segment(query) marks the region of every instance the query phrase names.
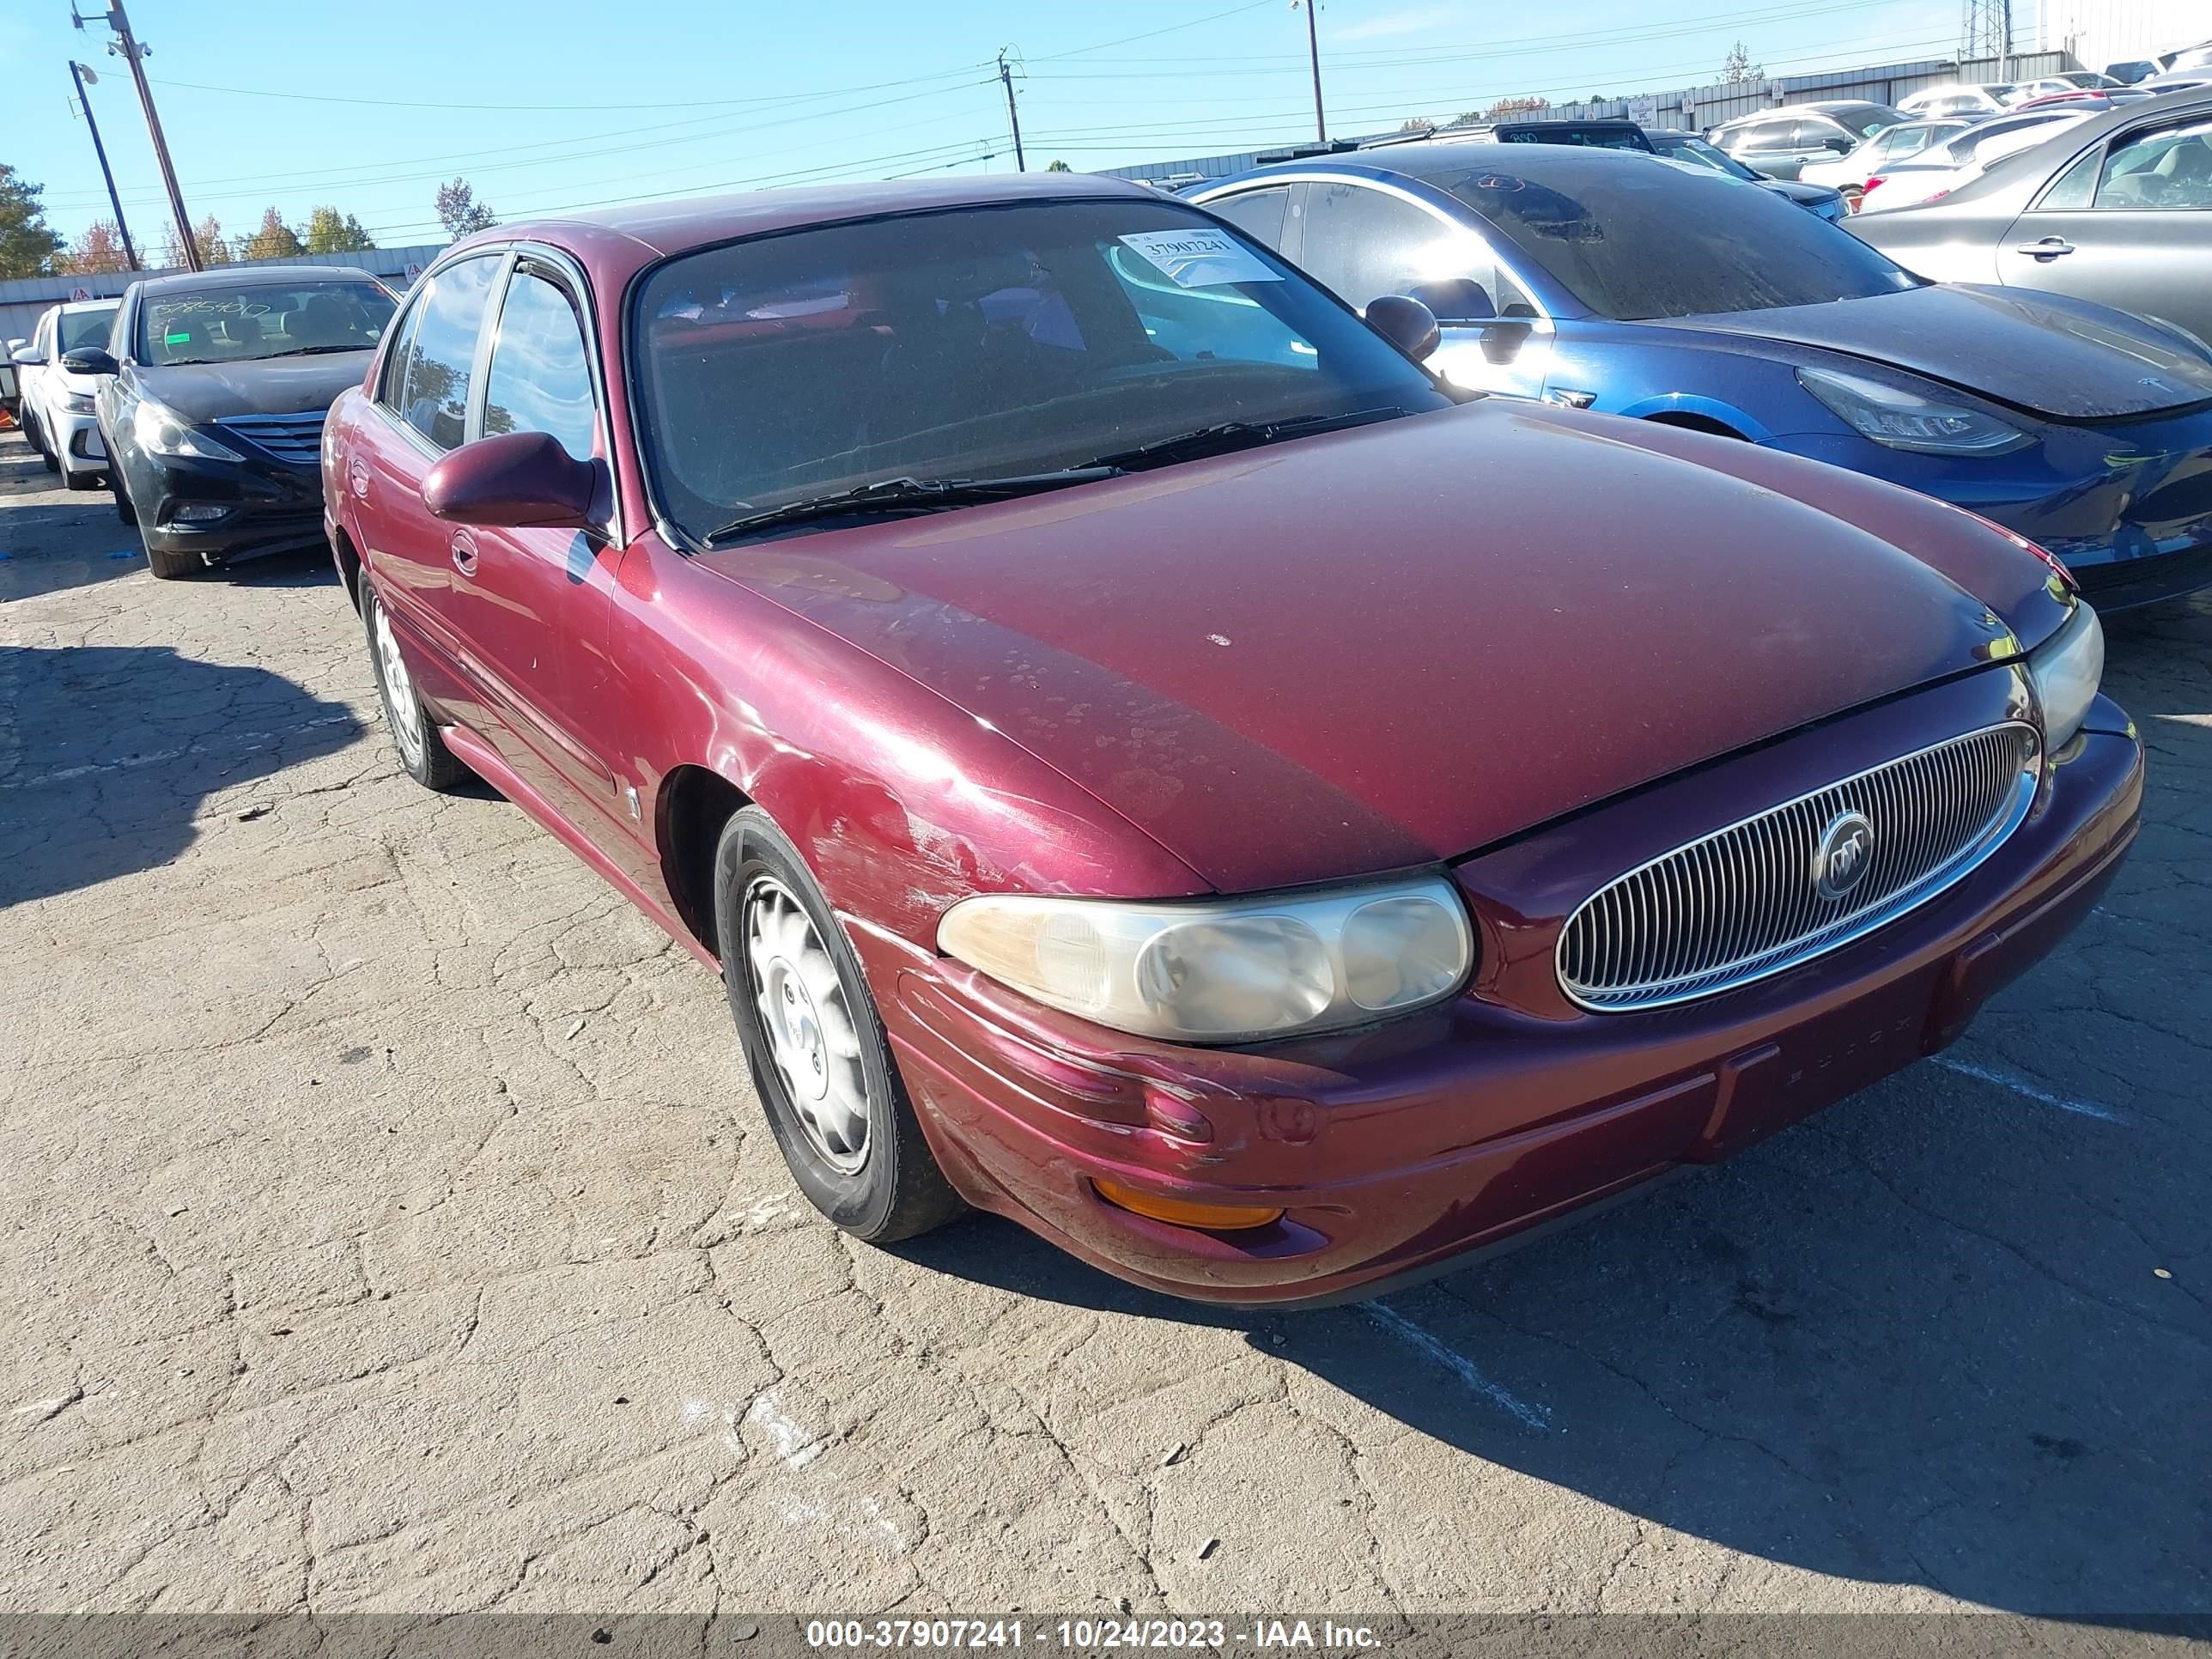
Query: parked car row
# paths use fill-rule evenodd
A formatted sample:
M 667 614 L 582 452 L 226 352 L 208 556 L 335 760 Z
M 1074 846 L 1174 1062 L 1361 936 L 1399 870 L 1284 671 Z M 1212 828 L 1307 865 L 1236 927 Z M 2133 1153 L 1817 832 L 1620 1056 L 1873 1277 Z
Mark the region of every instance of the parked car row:
M 1419 143 L 1263 168 L 1176 198 L 1121 181 L 1059 175 L 819 187 L 525 222 L 457 242 L 398 305 L 340 271 L 222 273 L 139 283 L 72 372 L 106 375 L 98 413 L 157 574 L 289 539 L 312 494 L 404 769 L 433 790 L 489 781 L 721 976 L 755 1088 L 798 1188 L 841 1228 L 884 1243 L 983 1207 L 1143 1285 L 1217 1302 L 1303 1305 L 1376 1291 L 1749 1144 L 1955 1039 L 1988 996 L 2050 949 L 2098 899 L 2136 833 L 2143 750 L 2128 716 L 2103 696 L 2098 611 L 2212 580 L 2212 352 L 2183 330 L 2069 299 L 1930 284 L 1781 192 L 1645 145 Z M 323 367 L 349 380 L 322 422 L 315 390 L 277 378 Z

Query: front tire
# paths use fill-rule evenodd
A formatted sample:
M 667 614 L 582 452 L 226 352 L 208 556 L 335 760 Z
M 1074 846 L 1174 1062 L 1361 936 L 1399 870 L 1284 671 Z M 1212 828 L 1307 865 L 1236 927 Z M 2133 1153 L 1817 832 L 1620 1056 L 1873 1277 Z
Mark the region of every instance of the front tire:
M 858 958 L 796 848 L 764 811 L 748 806 L 728 820 L 717 847 L 714 893 L 724 982 L 756 1088 L 780 1150 L 803 1194 L 830 1222 L 864 1242 L 883 1245 L 926 1232 L 956 1218 L 966 1208 L 936 1164 L 900 1078 Z
M 386 612 L 364 574 L 362 579 L 362 617 L 384 716 L 404 770 L 419 784 L 438 793 L 453 793 L 473 775 L 450 751 L 415 689 L 411 675 Z

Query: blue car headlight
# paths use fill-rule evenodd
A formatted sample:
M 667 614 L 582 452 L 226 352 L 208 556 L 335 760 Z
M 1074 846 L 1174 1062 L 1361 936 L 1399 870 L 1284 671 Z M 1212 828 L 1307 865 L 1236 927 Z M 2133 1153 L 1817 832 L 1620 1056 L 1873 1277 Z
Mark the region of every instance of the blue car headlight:
M 1808 392 L 1863 436 L 1887 447 L 1911 452 L 1951 455 L 1990 455 L 2019 449 L 2033 442 L 2030 435 L 1988 411 L 1937 401 L 1903 386 L 1860 376 L 1812 368 L 1800 368 L 1796 377 Z

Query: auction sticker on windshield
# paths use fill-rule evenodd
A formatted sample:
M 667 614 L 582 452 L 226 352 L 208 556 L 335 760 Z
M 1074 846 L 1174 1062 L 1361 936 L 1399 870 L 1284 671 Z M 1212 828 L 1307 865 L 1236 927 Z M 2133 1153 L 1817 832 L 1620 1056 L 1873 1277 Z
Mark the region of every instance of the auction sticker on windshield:
M 1184 231 L 1157 231 L 1122 234 L 1118 240 L 1182 287 L 1188 288 L 1281 279 L 1226 231 L 1199 228 Z

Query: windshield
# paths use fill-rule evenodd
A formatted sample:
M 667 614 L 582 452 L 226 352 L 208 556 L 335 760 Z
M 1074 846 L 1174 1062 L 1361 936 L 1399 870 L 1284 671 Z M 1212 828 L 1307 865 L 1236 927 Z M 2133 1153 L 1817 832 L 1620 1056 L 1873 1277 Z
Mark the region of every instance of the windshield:
M 1656 133 L 1650 135 L 1652 143 L 1668 158 L 1686 163 L 1698 165 L 1739 179 L 1758 179 L 1763 175 L 1703 139 L 1690 135 Z
M 392 300 L 380 287 L 369 283 L 303 281 L 296 285 L 227 283 L 213 277 L 203 287 L 167 289 L 148 296 L 139 308 L 136 355 L 140 361 L 157 366 L 199 362 L 234 362 L 322 351 L 367 350 L 374 348 L 395 310 Z
M 1818 112 L 1826 115 L 1863 140 L 1891 126 L 1899 125 L 1909 118 L 1903 112 L 1888 106 L 1872 104 L 1852 104 L 1824 109 Z
M 1607 318 L 1636 320 L 1790 307 L 1865 297 L 1911 288 L 1916 280 L 1869 245 L 1778 196 L 1683 168 L 1629 164 L 1569 174 L 1560 169 L 1542 184 L 1497 167 L 1428 178 L 1488 219 L 1591 310 Z
M 640 284 L 630 325 L 641 392 L 642 444 L 667 516 L 698 540 L 732 520 L 896 478 L 989 480 L 1038 474 L 1226 422 L 1269 422 L 1391 407 L 1413 413 L 1449 404 L 1430 378 L 1290 266 L 1189 209 L 1162 198 L 965 209 L 799 230 L 673 258 Z
M 60 353 L 64 354 L 86 347 L 105 348 L 118 307 L 112 305 L 105 307 L 62 313 L 58 320 Z

